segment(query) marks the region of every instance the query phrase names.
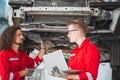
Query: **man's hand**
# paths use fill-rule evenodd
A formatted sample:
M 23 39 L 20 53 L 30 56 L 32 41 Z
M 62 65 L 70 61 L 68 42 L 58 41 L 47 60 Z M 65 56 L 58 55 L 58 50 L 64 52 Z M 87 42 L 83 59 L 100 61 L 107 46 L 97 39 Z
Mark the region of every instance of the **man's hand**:
M 34 71 L 34 69 L 30 68 L 26 68 L 27 73 L 26 76 L 32 76 L 32 75 Z
M 66 79 L 69 79 L 72 80 L 70 79 L 75 80 L 80 80 L 80 79 L 78 74 L 70 74 L 66 76 Z
M 41 48 L 46 50 L 46 51 L 52 46 L 52 42 L 49 40 L 44 40 L 46 41 L 41 40 Z
M 45 45 L 43 40 L 40 41 L 41 44 L 41 48 L 44 49 L 45 49 Z
M 26 69 L 25 69 L 21 71 L 19 71 L 20 77 L 22 77 L 26 75 L 27 73 Z
M 20 73 L 20 77 L 27 76 L 32 76 L 32 74 L 34 71 L 34 69 L 28 68 L 25 69 L 19 72 Z
M 41 42 L 41 47 L 40 51 L 38 55 L 39 58 L 42 59 L 45 52 L 46 51 L 52 46 L 52 42 L 48 40 L 43 41 L 42 39 Z
M 52 75 L 56 77 L 60 77 L 65 79 L 67 75 L 67 74 L 62 71 L 59 70 L 57 66 L 53 67 L 52 71 Z

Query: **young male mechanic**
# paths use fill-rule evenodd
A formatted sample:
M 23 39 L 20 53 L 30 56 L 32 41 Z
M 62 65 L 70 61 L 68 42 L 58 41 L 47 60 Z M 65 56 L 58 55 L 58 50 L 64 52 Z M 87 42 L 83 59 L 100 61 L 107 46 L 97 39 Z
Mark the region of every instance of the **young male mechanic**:
M 0 38 L 0 80 L 24 80 L 26 74 L 27 76 L 28 72 L 28 69 L 25 68 L 34 68 L 35 63 L 36 64 L 40 64 L 41 60 L 42 62 L 42 57 L 45 51 L 43 48 L 41 48 L 39 53 L 34 60 L 32 58 L 28 57 L 27 53 L 26 52 L 22 50 L 21 46 L 23 43 L 23 38 L 24 40 L 23 34 L 20 28 L 18 27 L 12 26 L 14 27 L 9 27 L 5 29 L 5 30 L 2 34 Z
M 99 51 L 93 43 L 91 42 L 90 41 L 87 37 L 86 39 L 86 26 L 83 19 L 75 19 L 77 20 L 72 20 L 67 23 L 68 29 L 68 35 L 67 35 L 71 43 L 76 43 L 77 45 L 73 51 L 72 49 L 72 53 L 69 60 L 68 64 L 69 68 L 73 69 L 74 70 L 79 70 L 81 71 L 77 74 L 69 74 L 66 79 L 73 80 L 96 80 L 98 72 L 98 69 L 100 61 L 100 55 Z

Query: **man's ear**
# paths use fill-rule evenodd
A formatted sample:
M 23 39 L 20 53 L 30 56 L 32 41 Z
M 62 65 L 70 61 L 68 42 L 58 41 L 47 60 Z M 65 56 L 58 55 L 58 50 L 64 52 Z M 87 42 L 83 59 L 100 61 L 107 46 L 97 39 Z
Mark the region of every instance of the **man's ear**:
M 79 33 L 77 34 L 81 35 L 81 31 L 80 30 L 76 32 Z
M 82 36 L 83 35 L 83 31 L 82 30 L 78 30 L 80 31 L 77 31 L 79 36 Z

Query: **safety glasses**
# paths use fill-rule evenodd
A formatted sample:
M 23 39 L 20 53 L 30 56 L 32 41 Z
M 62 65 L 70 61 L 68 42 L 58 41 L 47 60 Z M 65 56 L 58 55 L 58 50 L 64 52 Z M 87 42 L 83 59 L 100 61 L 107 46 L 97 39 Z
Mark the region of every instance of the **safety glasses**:
M 72 29 L 74 30 L 68 30 L 68 34 L 70 32 L 79 31 L 76 29 Z

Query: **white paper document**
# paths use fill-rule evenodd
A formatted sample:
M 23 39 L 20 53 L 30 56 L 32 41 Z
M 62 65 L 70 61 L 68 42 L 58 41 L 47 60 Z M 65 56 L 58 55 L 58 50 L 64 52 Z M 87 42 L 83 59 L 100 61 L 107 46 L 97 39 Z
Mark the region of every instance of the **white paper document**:
M 52 74 L 52 71 L 55 66 L 57 66 L 57 67 L 60 71 L 64 71 L 68 70 L 68 67 L 62 52 L 62 50 L 57 50 L 57 51 L 50 53 L 44 56 L 43 57 L 44 63 L 45 61 L 46 67 L 47 69 L 49 74 Z

